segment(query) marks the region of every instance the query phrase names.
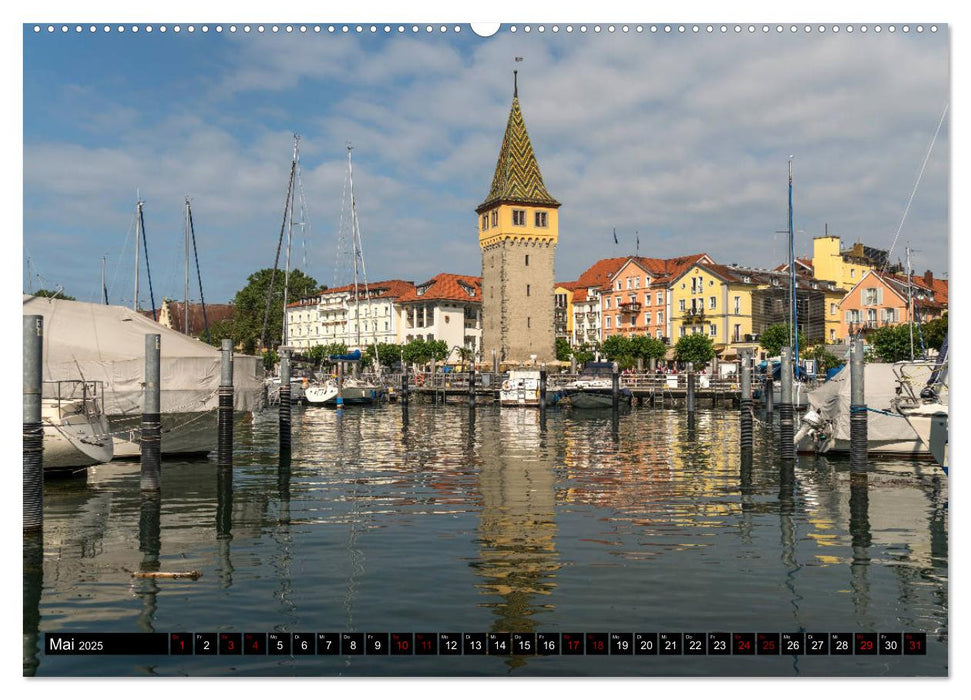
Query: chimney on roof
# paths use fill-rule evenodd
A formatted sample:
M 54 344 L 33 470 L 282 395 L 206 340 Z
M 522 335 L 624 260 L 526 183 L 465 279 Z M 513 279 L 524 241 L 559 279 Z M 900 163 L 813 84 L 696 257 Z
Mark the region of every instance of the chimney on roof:
M 931 270 L 926 270 L 923 276 L 923 280 L 926 286 L 933 289 L 933 283 L 934 279 L 933 274 Z

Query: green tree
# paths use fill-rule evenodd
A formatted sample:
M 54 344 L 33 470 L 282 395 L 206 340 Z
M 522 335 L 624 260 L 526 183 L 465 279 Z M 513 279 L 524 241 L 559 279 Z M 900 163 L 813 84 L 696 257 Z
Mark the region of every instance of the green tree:
M 557 361 L 569 361 L 573 351 L 568 342 L 565 338 L 555 338 L 555 353 Z
M 66 300 L 76 300 L 76 298 L 66 294 L 61 290 L 53 290 L 41 289 L 34 292 L 33 296 L 39 297 L 56 298 Z
M 940 350 L 944 339 L 948 334 L 948 314 L 945 312 L 941 318 L 930 321 L 921 325 L 921 329 L 926 347 Z
M 609 361 L 617 361 L 621 368 L 627 368 L 633 363 L 632 356 L 632 346 L 631 339 L 626 336 L 617 334 L 610 336 L 603 341 L 601 348 L 603 353 Z
M 660 360 L 665 358 L 667 351 L 667 347 L 661 339 L 652 337 L 645 335 L 636 336 L 631 339 L 632 353 L 634 357 L 643 359 L 645 362 L 651 359 Z
M 234 323 L 232 318 L 212 322 L 209 325 L 209 338 L 208 343 L 216 347 L 221 347 L 221 341 L 225 338 L 234 339 Z M 203 329 L 195 334 L 196 338 L 206 343 L 206 331 Z
M 257 350 L 264 319 L 271 276 L 274 271 L 270 268 L 265 268 L 250 275 L 246 286 L 237 292 L 234 301 L 235 308 L 233 330 L 233 339 L 237 345 L 242 347 L 244 353 L 252 354 Z M 269 348 L 276 348 L 282 341 L 283 290 L 284 276 L 282 271 L 278 270 L 275 276 L 264 345 Z M 320 290 L 315 280 L 297 269 L 290 271 L 288 297 L 291 301 L 312 295 Z
M 309 349 L 305 354 L 308 360 L 319 366 L 322 362 L 329 361 L 330 355 L 342 355 L 347 353 L 347 347 L 345 343 L 332 343 L 325 345 L 317 345 Z
M 448 356 L 449 352 L 449 348 L 447 344 L 444 340 L 437 340 L 433 341 L 427 341 L 427 346 L 433 359 L 440 362 Z
M 695 369 L 699 369 L 711 361 L 715 354 L 712 341 L 708 335 L 699 333 L 697 334 L 689 334 L 680 338 L 675 346 L 675 356 L 678 361 L 683 362 L 690 362 L 694 363 Z
M 592 345 L 584 343 L 573 349 L 573 354 L 576 358 L 578 366 L 582 367 L 587 362 L 593 361 L 596 352 L 600 350 L 597 344 Z
M 816 363 L 816 370 L 817 374 L 823 374 L 830 369 L 839 366 L 843 362 L 828 350 L 824 344 L 820 344 L 810 347 L 808 347 L 800 353 L 803 359 L 813 359 Z
M 787 323 L 781 323 L 770 326 L 763 331 L 759 339 L 760 345 L 767 353 L 769 357 L 780 356 L 782 347 L 790 345 L 790 325 Z M 804 335 L 801 330 L 798 335 L 798 341 L 800 348 L 808 347 L 808 343 Z
M 423 364 L 430 361 L 432 356 L 430 351 L 427 346 L 428 344 L 426 340 L 422 338 L 417 338 L 404 345 L 402 349 L 402 354 L 405 362 L 409 364 Z
M 908 324 L 881 327 L 866 336 L 867 343 L 873 349 L 873 353 L 883 362 L 890 363 L 910 359 L 910 332 Z M 919 342 L 915 333 L 914 339 L 915 355 L 919 355 Z
M 402 347 L 396 344 L 382 343 L 377 344 L 377 355 L 381 366 L 390 369 L 401 360 Z M 366 347 L 362 354 L 362 363 L 369 367 L 373 367 L 375 356 L 375 347 L 373 344 Z
M 271 370 L 279 361 L 279 354 L 274 350 L 267 350 L 262 353 L 263 365 L 266 370 Z

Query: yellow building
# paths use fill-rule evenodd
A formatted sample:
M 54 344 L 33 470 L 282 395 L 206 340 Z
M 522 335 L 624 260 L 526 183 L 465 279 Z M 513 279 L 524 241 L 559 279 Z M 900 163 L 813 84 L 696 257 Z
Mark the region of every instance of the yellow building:
M 722 352 L 722 358 L 733 355 L 738 347 L 752 347 L 752 292 L 757 286 L 749 276 L 726 266 L 707 262 L 699 262 L 692 265 L 668 285 L 671 302 L 667 335 L 674 345 L 679 338 L 689 334 L 700 333 L 708 335 L 712 341 L 717 352 L 731 348 L 730 352 Z
M 837 236 L 814 237 L 812 265 L 813 276 L 821 280 L 830 280 L 836 283 L 837 288 L 847 291 L 860 282 L 866 271 L 873 269 L 876 263 L 873 255 L 883 253 L 885 258 L 887 252 L 869 248 L 860 243 L 855 244 L 851 249 L 841 251 L 841 239 Z

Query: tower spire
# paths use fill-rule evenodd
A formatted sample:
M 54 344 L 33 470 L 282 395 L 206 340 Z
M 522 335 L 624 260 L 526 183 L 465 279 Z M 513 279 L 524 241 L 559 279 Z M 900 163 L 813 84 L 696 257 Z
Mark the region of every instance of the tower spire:
M 518 70 L 514 70 L 514 98 L 518 99 Z

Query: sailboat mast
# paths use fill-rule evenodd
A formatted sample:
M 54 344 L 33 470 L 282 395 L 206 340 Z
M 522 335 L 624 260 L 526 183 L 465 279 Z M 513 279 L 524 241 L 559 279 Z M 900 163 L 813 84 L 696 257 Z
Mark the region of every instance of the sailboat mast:
M 788 223 L 789 245 L 790 291 L 791 304 L 790 311 L 790 335 L 794 352 L 793 356 L 797 368 L 799 365 L 798 320 L 797 294 L 795 264 L 793 217 L 792 194 L 793 187 L 792 164 L 792 158 L 788 162 Z M 799 377 L 797 372 L 795 376 Z
M 136 213 L 136 227 L 135 250 L 134 287 L 134 291 L 132 307 L 134 311 L 138 311 L 139 277 L 139 247 L 141 231 L 141 215 L 142 203 L 140 199 L 140 194 L 137 194 Z
M 283 305 L 282 338 L 284 347 L 288 345 L 288 334 L 287 311 L 289 284 L 290 265 L 293 225 L 294 193 L 295 188 L 291 186 L 288 204 L 288 227 L 284 282 Z M 299 177 L 299 157 L 298 148 L 300 136 L 294 133 L 293 159 L 292 157 L 295 182 Z
M 185 201 L 184 249 L 185 254 L 184 277 L 184 323 L 183 332 L 189 336 L 189 258 L 190 254 L 189 249 L 189 198 L 186 194 Z
M 357 230 L 358 230 L 356 207 L 353 184 L 353 170 L 351 152 L 354 147 L 348 143 L 347 150 L 350 205 L 351 215 L 351 230 L 353 265 L 353 283 L 355 302 L 355 324 L 356 346 L 359 350 L 361 345 L 359 297 L 358 288 L 358 258 L 359 254 Z
M 912 277 L 911 258 L 910 256 L 911 250 L 908 245 L 906 249 L 908 292 L 909 335 L 910 351 L 910 360 L 914 361 L 914 339 L 913 335 L 914 323 L 913 289 L 912 284 Z

